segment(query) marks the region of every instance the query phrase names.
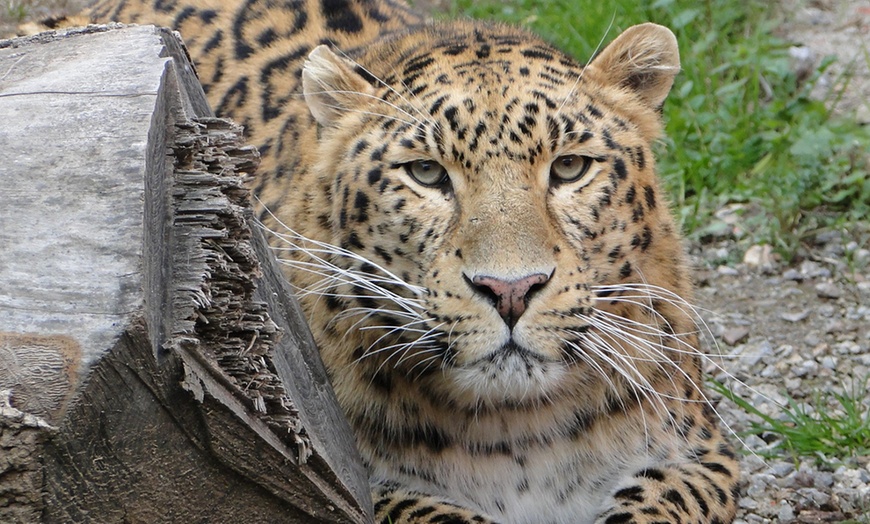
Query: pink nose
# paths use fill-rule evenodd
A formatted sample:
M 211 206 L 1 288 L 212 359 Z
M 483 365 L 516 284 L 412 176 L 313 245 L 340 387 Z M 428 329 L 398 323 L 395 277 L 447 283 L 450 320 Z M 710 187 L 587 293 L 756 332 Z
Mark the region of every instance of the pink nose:
M 474 276 L 471 280 L 477 291 L 486 296 L 493 301 L 499 314 L 510 328 L 513 328 L 519 318 L 524 312 L 531 294 L 545 284 L 550 279 L 549 275 L 540 273 L 530 275 L 514 280 L 505 280 L 488 276 Z

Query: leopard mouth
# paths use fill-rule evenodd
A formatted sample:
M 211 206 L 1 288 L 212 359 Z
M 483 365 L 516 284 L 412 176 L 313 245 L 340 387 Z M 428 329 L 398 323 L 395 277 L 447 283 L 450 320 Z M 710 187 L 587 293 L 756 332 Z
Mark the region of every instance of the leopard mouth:
M 501 366 L 509 363 L 514 364 L 520 364 L 526 367 L 537 366 L 553 363 L 557 360 L 542 355 L 518 343 L 512 337 L 506 343 L 496 350 L 471 362 L 469 366 L 478 366 L 483 365 L 487 366 L 494 365 Z

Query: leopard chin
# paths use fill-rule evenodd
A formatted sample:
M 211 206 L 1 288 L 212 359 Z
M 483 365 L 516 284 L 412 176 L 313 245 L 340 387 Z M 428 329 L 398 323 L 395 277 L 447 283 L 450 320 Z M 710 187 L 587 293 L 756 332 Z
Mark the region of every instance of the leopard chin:
M 444 374 L 450 378 L 451 388 L 490 406 L 512 406 L 547 402 L 563 390 L 567 372 L 566 362 L 548 357 L 520 345 L 511 339 L 499 348 L 471 362 L 451 369 Z

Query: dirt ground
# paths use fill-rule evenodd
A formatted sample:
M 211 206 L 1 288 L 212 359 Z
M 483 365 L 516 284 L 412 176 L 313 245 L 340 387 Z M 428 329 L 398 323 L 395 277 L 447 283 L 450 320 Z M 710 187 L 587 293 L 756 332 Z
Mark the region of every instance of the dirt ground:
M 830 89 L 837 93 L 845 88 L 843 99 L 835 106 L 846 115 L 856 111 L 858 120 L 863 123 L 870 123 L 870 0 L 780 0 L 787 21 L 779 30 L 780 34 L 797 45 L 792 54 L 796 61 L 809 63 L 833 54 L 838 59 L 823 78 L 815 94 L 825 96 Z

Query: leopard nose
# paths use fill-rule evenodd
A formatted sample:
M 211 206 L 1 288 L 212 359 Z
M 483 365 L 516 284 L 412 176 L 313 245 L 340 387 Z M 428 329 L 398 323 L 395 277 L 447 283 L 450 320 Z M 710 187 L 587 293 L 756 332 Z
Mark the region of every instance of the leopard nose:
M 471 278 L 470 282 L 475 291 L 489 299 L 495 306 L 499 314 L 511 330 L 525 310 L 528 302 L 532 295 L 546 284 L 552 275 L 537 273 L 516 279 L 509 280 L 483 275 L 478 275 Z

